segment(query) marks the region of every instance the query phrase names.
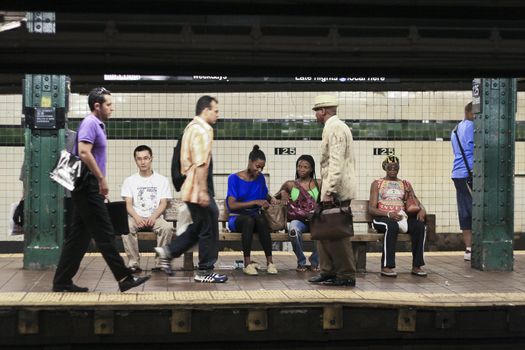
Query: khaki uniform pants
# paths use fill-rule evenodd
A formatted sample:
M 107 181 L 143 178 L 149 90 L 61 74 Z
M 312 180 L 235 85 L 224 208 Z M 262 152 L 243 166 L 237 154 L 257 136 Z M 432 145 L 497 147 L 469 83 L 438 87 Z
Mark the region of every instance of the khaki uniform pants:
M 140 263 L 140 257 L 137 233 L 137 227 L 133 218 L 128 216 L 128 223 L 130 231 L 129 235 L 122 235 L 122 240 L 125 251 L 127 255 L 129 267 L 138 267 Z M 172 223 L 168 222 L 162 218 L 158 218 L 155 222 L 153 229 L 153 231 L 157 236 L 157 246 L 162 246 L 169 245 L 172 239 L 174 229 Z M 155 267 L 159 267 L 159 259 L 155 258 Z
M 349 237 L 336 240 L 325 240 L 316 242 L 319 256 L 321 275 L 326 276 L 335 276 L 339 279 L 355 279 L 356 265 L 351 241 Z

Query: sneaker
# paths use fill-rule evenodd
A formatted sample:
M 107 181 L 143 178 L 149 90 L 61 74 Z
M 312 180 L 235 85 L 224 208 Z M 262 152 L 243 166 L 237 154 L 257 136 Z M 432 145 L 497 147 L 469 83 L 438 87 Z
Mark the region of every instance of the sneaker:
M 159 264 L 162 269 L 167 275 L 172 276 L 174 275 L 171 264 L 172 258 L 170 253 L 167 248 L 168 247 L 162 246 L 164 247 L 155 247 L 154 249 L 157 254 L 159 258 Z
M 468 248 L 464 253 L 464 260 L 466 261 L 470 261 L 471 259 L 471 252 Z
M 146 281 L 150 279 L 150 276 L 139 277 L 131 275 L 130 275 L 118 283 L 120 291 L 124 292 L 130 289 L 138 286 L 146 282 Z
M 196 274 L 193 279 L 197 282 L 206 283 L 223 283 L 227 281 L 228 277 L 225 275 L 212 272 L 211 273 L 203 274 Z
M 272 274 L 274 275 L 278 273 L 278 271 L 275 265 L 276 264 L 270 263 L 267 266 L 267 274 Z
M 382 268 L 381 271 L 381 275 L 387 277 L 393 277 L 393 278 L 397 277 L 397 274 L 393 269 L 389 268 Z
M 411 271 L 411 274 L 417 276 L 422 277 L 426 277 L 428 275 L 426 271 L 425 271 L 419 267 L 413 267 Z
M 256 264 L 252 263 L 251 263 L 242 269 L 244 274 L 253 276 L 258 275 L 258 272 L 256 268 Z

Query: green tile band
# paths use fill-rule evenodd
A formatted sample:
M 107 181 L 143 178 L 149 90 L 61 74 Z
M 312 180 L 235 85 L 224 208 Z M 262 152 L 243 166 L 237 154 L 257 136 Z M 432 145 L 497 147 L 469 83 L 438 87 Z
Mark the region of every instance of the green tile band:
M 221 119 L 215 127 L 216 140 L 321 140 L 322 126 L 314 120 L 280 119 Z M 352 128 L 354 140 L 422 141 L 433 141 L 437 139 L 450 140 L 450 133 L 458 121 L 435 121 L 399 120 L 348 120 L 344 121 Z M 111 119 L 107 124 L 108 138 L 114 140 L 131 140 L 142 139 L 146 140 L 165 139 L 177 139 L 190 119 L 158 118 L 129 119 L 121 118 L 119 119 Z M 0 146 L 23 146 L 23 128 L 18 125 L 0 125 Z M 525 141 L 525 121 L 517 121 L 516 126 L 516 141 Z M 76 130 L 82 119 L 69 119 L 69 128 Z

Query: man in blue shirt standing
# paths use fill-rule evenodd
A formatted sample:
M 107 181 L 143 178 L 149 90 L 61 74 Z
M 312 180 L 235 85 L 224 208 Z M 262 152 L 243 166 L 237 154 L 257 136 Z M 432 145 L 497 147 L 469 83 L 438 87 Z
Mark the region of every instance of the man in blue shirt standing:
M 465 116 L 463 121 L 461 121 L 451 133 L 451 141 L 454 154 L 454 159 L 452 173 L 451 177 L 455 184 L 458 208 L 458 212 L 460 227 L 463 233 L 463 238 L 466 248 L 464 255 L 464 260 L 471 261 L 472 225 L 472 174 L 474 155 L 474 115 L 472 111 L 472 103 L 465 105 Z
M 77 132 L 77 141 L 74 147 L 74 153 L 81 158 L 83 165 L 89 169 L 89 175 L 84 179 L 81 187 L 72 192 L 73 210 L 73 216 L 72 229 L 65 241 L 53 281 L 53 292 L 88 292 L 88 288 L 78 286 L 73 283 L 72 279 L 78 271 L 82 259 L 92 238 L 93 238 L 104 259 L 118 282 L 119 288 L 122 292 L 142 284 L 148 280 L 150 276 L 140 277 L 133 276 L 133 272 L 125 264 L 114 244 L 114 230 L 104 201 L 109 191 L 106 175 L 106 158 L 107 139 L 104 121 L 108 120 L 113 110 L 111 93 L 103 88 L 95 88 L 89 93 L 88 102 L 91 113 L 82 120 Z

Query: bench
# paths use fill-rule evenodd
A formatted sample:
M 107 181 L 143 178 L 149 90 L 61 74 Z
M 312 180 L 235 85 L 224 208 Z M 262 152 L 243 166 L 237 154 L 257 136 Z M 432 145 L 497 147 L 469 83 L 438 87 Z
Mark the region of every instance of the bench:
M 363 273 L 366 272 L 366 259 L 367 247 L 369 243 L 382 241 L 384 236 L 383 234 L 376 233 L 371 226 L 372 218 L 368 212 L 368 200 L 354 200 L 351 204 L 355 233 L 351 239 L 355 256 L 357 272 Z M 219 241 L 241 241 L 241 233 L 230 232 L 227 228 L 228 215 L 225 203 L 225 200 L 216 200 L 219 211 Z M 177 216 L 177 209 L 184 203 L 180 200 L 176 199 L 171 199 L 164 214 L 164 218 L 168 221 L 173 222 L 176 226 Z M 426 222 L 427 228 L 427 241 L 435 241 L 435 215 L 431 214 L 427 214 Z M 271 232 L 272 242 L 280 242 L 289 241 L 288 232 Z M 193 252 L 189 252 L 184 255 L 184 270 L 193 270 Z M 156 240 L 156 235 L 152 232 L 138 232 L 138 240 Z M 398 234 L 398 242 L 410 242 L 410 235 L 406 234 Z M 309 233 L 303 233 L 303 241 L 310 241 L 311 238 Z M 364 229 L 360 231 L 356 226 L 364 226 Z

